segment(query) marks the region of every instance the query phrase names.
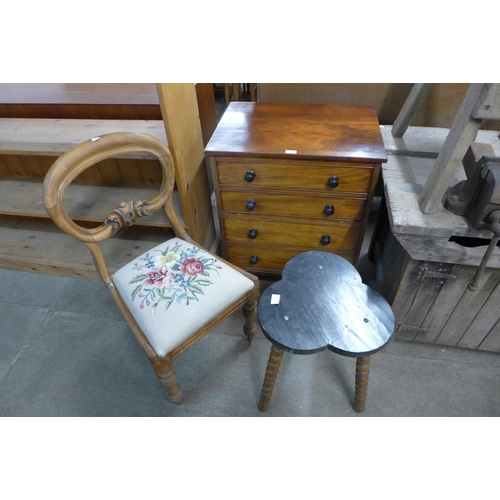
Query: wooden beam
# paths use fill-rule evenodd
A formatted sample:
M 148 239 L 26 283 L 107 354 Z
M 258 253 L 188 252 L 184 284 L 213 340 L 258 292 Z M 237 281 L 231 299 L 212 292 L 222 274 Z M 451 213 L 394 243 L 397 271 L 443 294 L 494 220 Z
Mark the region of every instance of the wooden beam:
M 208 143 L 217 126 L 217 117 L 213 84 L 211 83 L 197 83 L 195 87 L 197 96 L 204 146 Z
M 431 89 L 433 84 L 431 83 L 415 83 L 411 91 L 395 121 L 392 130 L 393 136 L 401 138 L 406 131 L 411 122 L 415 117 L 427 95 Z
M 133 132 L 150 134 L 167 144 L 164 126 L 161 120 L 96 120 L 62 119 L 15 118 L 0 118 L 0 154 L 44 155 L 49 156 L 59 156 L 79 144 L 94 137 L 116 132 Z M 141 152 L 127 156 L 138 158 L 152 158 L 152 156 Z
M 214 247 L 215 233 L 210 196 L 210 192 L 196 92 L 194 84 L 168 84 L 158 83 L 157 88 L 161 110 L 169 147 L 173 156 L 175 165 L 177 186 L 183 186 L 178 189 L 185 222 L 190 235 L 197 243 L 210 249 Z
M 472 113 L 472 116 L 477 119 L 500 120 L 500 84 L 496 83 L 486 83 Z
M 436 213 L 440 208 L 443 198 L 458 167 L 461 163 L 466 152 L 476 136 L 482 121 L 473 117 L 472 112 L 484 87 L 485 83 L 472 83 L 469 88 L 448 135 L 425 185 L 419 200 L 419 205 L 422 212 L 428 214 Z
M 89 250 L 79 241 L 63 233 L 51 220 L 43 219 L 36 220 L 12 217 L 0 219 L 0 268 L 66 276 L 94 279 L 99 279 Z M 102 247 L 103 254 L 111 274 L 121 268 L 125 262 L 129 262 L 174 235 L 167 229 L 160 231 L 146 231 L 131 227 L 119 232 L 115 237 L 109 239 Z
M 65 205 L 68 212 L 74 220 L 102 223 L 113 207 L 124 201 L 150 199 L 158 192 L 158 188 L 142 184 L 133 186 L 112 186 L 88 185 L 75 183 L 67 187 L 65 199 Z M 49 215 L 41 202 L 42 194 L 42 186 L 40 181 L 36 179 L 0 177 L 0 215 L 49 219 Z M 138 226 L 165 227 L 172 227 L 160 210 L 146 217 L 139 218 L 134 225 Z M 181 214 L 178 192 L 173 192 L 173 199 L 174 208 L 177 214 Z

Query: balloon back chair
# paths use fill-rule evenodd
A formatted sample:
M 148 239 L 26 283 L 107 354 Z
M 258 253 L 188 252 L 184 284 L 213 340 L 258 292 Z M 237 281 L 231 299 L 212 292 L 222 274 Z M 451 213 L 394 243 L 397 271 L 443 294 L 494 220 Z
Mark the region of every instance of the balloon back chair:
M 168 399 L 178 405 L 184 398 L 173 365 L 173 359 L 242 306 L 245 319 L 243 329 L 248 341 L 252 341 L 256 328 L 257 301 L 259 296 L 259 282 L 257 277 L 227 262 L 199 245 L 190 237 L 174 210 L 172 199 L 175 182 L 175 171 L 172 157 L 168 147 L 159 140 L 146 134 L 124 133 L 112 133 L 81 143 L 58 158 L 47 173 L 43 186 L 43 201 L 46 209 L 55 224 L 66 233 L 84 243 L 90 249 L 97 272 L 113 297 L 134 335 L 148 357 L 161 383 L 166 389 Z M 67 188 L 76 177 L 89 167 L 107 158 L 134 152 L 150 153 L 158 159 L 161 166 L 162 180 L 159 190 L 151 199 L 122 202 L 106 218 L 99 227 L 88 229 L 77 224 L 68 214 L 64 205 L 64 196 Z M 160 209 L 163 210 L 176 236 L 155 247 L 122 267 L 111 276 L 108 270 L 99 243 L 112 236 L 123 227 L 133 225 L 137 218 L 146 216 Z

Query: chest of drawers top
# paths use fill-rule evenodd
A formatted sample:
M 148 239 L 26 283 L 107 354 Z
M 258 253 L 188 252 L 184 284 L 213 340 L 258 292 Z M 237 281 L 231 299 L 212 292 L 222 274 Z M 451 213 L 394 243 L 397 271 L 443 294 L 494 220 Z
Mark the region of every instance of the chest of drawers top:
M 207 156 L 223 156 L 321 160 L 363 163 L 379 163 L 386 162 L 387 158 L 376 113 L 371 106 L 355 106 L 320 104 L 286 103 L 261 103 L 231 102 L 221 119 L 205 150 Z

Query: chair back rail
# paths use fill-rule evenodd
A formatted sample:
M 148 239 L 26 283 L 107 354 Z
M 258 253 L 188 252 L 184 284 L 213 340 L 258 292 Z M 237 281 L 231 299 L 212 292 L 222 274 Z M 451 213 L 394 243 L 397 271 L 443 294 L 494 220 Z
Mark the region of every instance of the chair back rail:
M 112 133 L 82 143 L 59 157 L 50 169 L 45 178 L 43 186 L 43 199 L 45 208 L 58 227 L 82 242 L 91 243 L 103 241 L 114 234 L 123 227 L 132 225 L 138 217 L 146 216 L 164 207 L 166 217 L 168 218 L 177 236 L 184 237 L 187 233 L 176 215 L 172 205 L 172 195 L 175 183 L 175 173 L 172 156 L 167 146 L 157 139 L 146 134 L 124 133 Z M 69 185 L 83 172 L 88 168 L 101 161 L 112 157 L 138 151 L 149 153 L 158 158 L 162 172 L 162 181 L 158 193 L 149 200 L 134 200 L 120 203 L 107 217 L 99 228 L 85 228 L 76 224 L 68 214 L 64 205 L 64 195 Z

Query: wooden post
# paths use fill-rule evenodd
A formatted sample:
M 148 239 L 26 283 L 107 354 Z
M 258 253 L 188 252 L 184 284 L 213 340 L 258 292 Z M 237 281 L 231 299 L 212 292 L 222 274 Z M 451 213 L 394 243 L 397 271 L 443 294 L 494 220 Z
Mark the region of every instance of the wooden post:
M 176 172 L 176 178 L 177 186 L 182 185 L 182 189 L 178 189 L 181 206 L 188 233 L 199 244 L 211 250 L 215 248 L 215 230 L 213 220 L 209 183 L 204 151 L 204 147 L 197 100 L 195 84 L 157 84 L 158 95 L 169 148 L 173 156 Z
M 468 148 L 475 138 L 479 129 L 482 120 L 473 118 L 472 114 L 485 83 L 474 83 L 469 86 L 467 93 L 444 143 L 433 168 L 427 180 L 419 199 L 419 205 L 422 212 L 426 214 L 433 214 L 439 210 L 443 198 L 458 167 L 461 163 Z
M 204 146 L 206 146 L 215 130 L 217 126 L 217 117 L 214 92 L 213 83 L 196 83 L 195 88 L 196 92 L 203 138 Z
M 400 112 L 397 117 L 392 128 L 392 135 L 399 138 L 403 136 L 411 122 L 418 112 L 422 104 L 433 85 L 432 83 L 415 83 Z

